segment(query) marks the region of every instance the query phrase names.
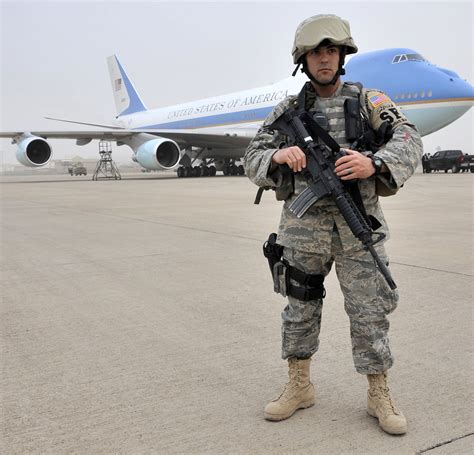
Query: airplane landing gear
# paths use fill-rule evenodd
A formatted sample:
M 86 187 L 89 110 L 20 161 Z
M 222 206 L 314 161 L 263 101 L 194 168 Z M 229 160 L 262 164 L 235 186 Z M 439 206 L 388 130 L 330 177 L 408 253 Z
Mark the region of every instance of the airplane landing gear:
M 184 177 L 200 177 L 215 176 L 217 171 L 222 171 L 225 176 L 242 176 L 245 172 L 242 164 L 237 164 L 236 159 L 226 159 L 224 160 L 203 160 L 200 165 L 193 166 L 190 160 L 182 160 L 181 165 L 177 170 L 177 175 L 179 178 Z
M 199 166 L 180 166 L 177 170 L 177 176 L 181 178 L 182 177 L 199 177 L 216 176 L 216 169 L 214 165 L 209 166 L 205 165 Z
M 243 165 L 236 165 L 235 162 L 229 162 L 231 163 L 227 164 L 223 167 L 223 174 L 227 176 L 228 175 L 234 176 L 239 175 L 244 175 L 244 169 Z

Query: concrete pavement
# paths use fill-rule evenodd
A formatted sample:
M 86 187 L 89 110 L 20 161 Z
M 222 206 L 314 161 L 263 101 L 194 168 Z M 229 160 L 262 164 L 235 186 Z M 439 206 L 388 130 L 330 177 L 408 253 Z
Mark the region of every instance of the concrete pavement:
M 328 277 L 320 349 L 312 362 L 312 378 L 318 393 L 317 404 L 280 423 L 266 422 L 262 415 L 263 406 L 280 392 L 286 378 L 286 363 L 280 359 L 280 315 L 285 300 L 273 293 L 267 264 L 261 254 L 261 243 L 278 224 L 280 205 L 268 191 L 259 206 L 252 205 L 256 189 L 246 178 L 228 177 L 178 179 L 170 175 L 138 175 L 119 181 L 39 177 L 3 178 L 1 184 L 1 379 L 2 401 L 0 453 L 8 454 L 41 453 L 61 454 L 224 453 L 249 454 L 471 454 L 474 448 L 472 398 L 473 376 L 473 174 L 416 174 L 396 196 L 381 201 L 393 236 L 387 245 L 394 277 L 401 294 L 400 306 L 391 317 L 391 340 L 396 362 L 390 377 L 396 401 L 409 419 L 409 434 L 398 438 L 383 433 L 365 410 L 366 379 L 355 372 L 352 363 L 348 322 L 335 274 Z

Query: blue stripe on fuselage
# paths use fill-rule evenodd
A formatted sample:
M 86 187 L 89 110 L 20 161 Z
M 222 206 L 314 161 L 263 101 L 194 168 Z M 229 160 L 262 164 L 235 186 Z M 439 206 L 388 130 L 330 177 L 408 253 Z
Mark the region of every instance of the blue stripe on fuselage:
M 214 115 L 203 117 L 180 120 L 139 127 L 135 129 L 156 129 L 160 128 L 167 129 L 189 129 L 220 125 L 257 121 L 264 120 L 272 110 L 273 106 L 267 107 L 235 112 Z

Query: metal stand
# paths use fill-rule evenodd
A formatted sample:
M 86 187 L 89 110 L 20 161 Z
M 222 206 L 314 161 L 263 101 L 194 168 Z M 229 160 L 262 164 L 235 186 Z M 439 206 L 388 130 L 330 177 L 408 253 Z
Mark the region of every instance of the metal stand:
M 92 179 L 93 180 L 98 180 L 100 173 L 102 178 L 108 178 L 121 179 L 120 173 L 116 165 L 111 156 L 112 152 L 111 144 L 110 142 L 101 140 L 99 143 L 99 149 L 100 159 L 97 163 Z

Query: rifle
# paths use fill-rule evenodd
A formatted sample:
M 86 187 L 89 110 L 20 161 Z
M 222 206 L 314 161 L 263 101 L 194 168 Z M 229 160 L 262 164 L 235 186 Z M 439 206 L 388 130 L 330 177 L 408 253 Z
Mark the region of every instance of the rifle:
M 307 182 L 308 186 L 287 208 L 300 219 L 312 205 L 322 198 L 327 197 L 332 197 L 345 220 L 355 237 L 359 239 L 372 256 L 390 288 L 393 290 L 397 287 L 391 276 L 390 272 L 375 250 L 373 246 L 384 238 L 386 234 L 373 232 L 368 220 L 364 217 L 352 198 L 348 191 L 335 172 L 335 161 L 346 154 L 329 134 L 318 125 L 314 119 L 305 112 L 299 113 L 293 109 L 288 109 L 267 128 L 277 130 L 290 137 L 305 154 L 307 158 L 307 166 L 301 173 Z M 321 138 L 326 144 L 317 144 L 312 136 Z

